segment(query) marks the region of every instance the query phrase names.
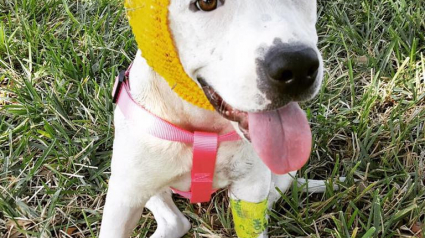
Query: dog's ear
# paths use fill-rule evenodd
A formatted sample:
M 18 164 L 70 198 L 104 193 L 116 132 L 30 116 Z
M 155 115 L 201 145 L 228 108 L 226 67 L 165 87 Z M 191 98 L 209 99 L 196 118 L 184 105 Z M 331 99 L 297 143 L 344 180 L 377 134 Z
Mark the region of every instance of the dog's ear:
M 139 48 L 150 67 L 151 67 L 168 82 L 173 91 L 177 93 L 181 98 L 195 105 L 206 109 L 213 110 L 212 106 L 206 97 L 203 91 L 194 80 L 189 77 L 185 71 L 182 65 L 177 52 L 168 23 L 168 7 L 163 7 L 169 5 L 169 0 L 126 0 L 125 4 L 127 15 Z

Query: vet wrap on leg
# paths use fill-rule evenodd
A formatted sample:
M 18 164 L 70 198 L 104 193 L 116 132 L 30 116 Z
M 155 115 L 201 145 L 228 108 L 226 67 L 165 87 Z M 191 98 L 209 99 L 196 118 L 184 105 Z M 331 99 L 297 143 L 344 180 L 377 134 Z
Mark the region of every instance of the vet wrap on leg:
M 266 230 L 267 224 L 267 220 L 266 216 L 268 199 L 267 199 L 259 203 L 252 203 L 240 200 L 235 200 L 231 199 L 231 205 L 232 213 L 234 221 L 236 233 L 239 238 L 256 238 L 260 235 Z

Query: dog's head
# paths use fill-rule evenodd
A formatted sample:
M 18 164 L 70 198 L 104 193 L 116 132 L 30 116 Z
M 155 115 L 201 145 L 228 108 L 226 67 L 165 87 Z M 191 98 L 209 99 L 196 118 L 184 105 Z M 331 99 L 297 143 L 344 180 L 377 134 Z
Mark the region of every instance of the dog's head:
M 176 53 L 184 71 L 203 91 L 214 108 L 227 119 L 239 122 L 239 128 L 252 143 L 257 152 L 275 173 L 285 173 L 299 168 L 305 163 L 309 156 L 311 144 L 311 133 L 304 114 L 295 102 L 311 99 L 317 92 L 322 81 L 323 67 L 321 56 L 317 48 L 316 17 L 316 0 L 153 0 L 139 0 L 139 2 L 162 2 L 153 8 L 167 7 L 167 23 Z M 153 7 L 147 3 L 143 7 Z M 132 2 L 138 0 L 126 0 Z
M 182 63 L 189 76 L 204 86 L 209 86 L 230 106 L 242 111 L 249 112 L 278 109 L 291 101 L 299 101 L 312 98 L 317 91 L 322 77 L 322 67 L 320 54 L 316 46 L 317 42 L 316 23 L 316 0 L 181 0 L 172 1 L 169 10 L 170 27 Z

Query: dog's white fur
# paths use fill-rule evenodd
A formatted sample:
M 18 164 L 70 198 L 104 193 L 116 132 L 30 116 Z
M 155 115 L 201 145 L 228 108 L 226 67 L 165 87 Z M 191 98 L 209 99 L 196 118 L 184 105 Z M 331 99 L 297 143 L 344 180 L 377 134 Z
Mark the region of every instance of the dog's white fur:
M 191 78 L 195 79 L 201 75 L 231 106 L 244 111 L 256 111 L 266 108 L 271 102 L 258 89 L 255 59 L 261 58 L 277 38 L 284 42 L 300 42 L 316 49 L 317 37 L 315 28 L 316 16 L 316 0 L 226 0 L 225 4 L 211 13 L 195 12 L 188 6 L 194 2 L 190 0 L 172 0 L 169 9 L 170 25 L 182 64 Z M 112 173 L 104 212 L 100 237 L 107 238 L 129 237 L 137 223 L 145 206 L 152 211 L 158 224 L 158 228 L 152 237 L 163 237 L 170 238 L 183 236 L 190 228 L 189 222 L 177 208 L 171 198 L 170 186 L 185 191 L 190 190 L 190 175 L 192 160 L 192 151 L 190 145 L 165 141 L 146 134 L 142 130 L 144 117 L 136 115 L 128 121 L 117 107 L 115 111 L 115 137 L 112 162 Z M 198 108 L 178 97 L 161 77 L 150 68 L 138 52 L 130 73 L 131 95 L 146 109 L 162 118 L 190 131 L 209 131 L 222 134 L 239 129 L 235 123 L 231 123 L 215 112 Z M 248 141 L 243 141 L 222 143 L 219 148 L 213 188 L 229 188 L 229 193 L 232 198 L 253 202 L 259 202 L 269 198 L 269 205 L 273 204 L 279 196 L 274 187 L 284 191 L 292 184 L 292 177 L 295 173 L 280 176 L 272 174 L 256 154 Z M 322 77 L 322 65 L 315 87 L 316 93 Z M 268 237 L 265 231 L 261 237 Z

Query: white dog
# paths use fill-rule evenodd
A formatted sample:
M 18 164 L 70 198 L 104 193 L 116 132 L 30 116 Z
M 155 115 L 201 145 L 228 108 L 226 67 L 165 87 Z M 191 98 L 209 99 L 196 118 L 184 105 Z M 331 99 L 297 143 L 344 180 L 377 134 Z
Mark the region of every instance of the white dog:
M 213 180 L 213 189 L 228 188 L 231 199 L 256 204 L 266 200 L 269 207 L 280 197 L 275 188 L 285 191 L 291 184 L 296 171 L 306 163 L 311 149 L 311 132 L 305 115 L 296 102 L 311 99 L 317 92 L 322 81 L 323 67 L 321 56 L 316 46 L 318 39 L 315 26 L 317 16 L 315 0 L 171 0 L 168 9 L 168 23 L 181 64 L 189 77 L 202 89 L 216 110 L 212 111 L 195 106 L 178 96 L 169 85 L 138 52 L 129 74 L 132 98 L 152 114 L 188 131 L 207 131 L 222 135 L 236 130 L 242 140 L 219 143 Z M 191 191 L 192 144 L 163 140 L 146 132 L 147 114 L 134 112 L 129 119 L 118 106 L 115 112 L 115 136 L 111 175 L 100 235 L 101 238 L 129 237 L 137 224 L 145 205 L 154 215 L 159 226 L 152 237 L 180 238 L 191 229 L 189 222 L 171 200 L 171 188 L 181 191 Z M 264 229 L 257 237 L 268 237 Z

